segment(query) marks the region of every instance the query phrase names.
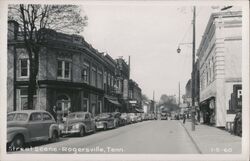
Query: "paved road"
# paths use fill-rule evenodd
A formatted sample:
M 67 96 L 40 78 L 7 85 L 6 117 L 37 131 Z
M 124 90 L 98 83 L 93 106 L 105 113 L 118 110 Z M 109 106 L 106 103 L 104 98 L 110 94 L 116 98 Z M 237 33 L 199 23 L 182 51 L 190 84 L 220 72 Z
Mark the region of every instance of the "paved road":
M 30 153 L 32 150 L 32 153 L 82 153 L 109 153 L 128 154 L 126 153 L 135 154 L 135 153 L 146 154 L 197 154 L 198 152 L 194 144 L 179 121 L 171 120 L 155 120 L 153 121 L 146 121 L 134 124 L 129 125 L 115 129 L 100 132 L 86 136 L 82 137 L 75 137 L 69 136 L 62 138 L 61 137 L 59 142 L 49 144 L 41 145 L 28 149 L 26 149 L 30 151 L 25 151 L 13 152 L 16 153 Z

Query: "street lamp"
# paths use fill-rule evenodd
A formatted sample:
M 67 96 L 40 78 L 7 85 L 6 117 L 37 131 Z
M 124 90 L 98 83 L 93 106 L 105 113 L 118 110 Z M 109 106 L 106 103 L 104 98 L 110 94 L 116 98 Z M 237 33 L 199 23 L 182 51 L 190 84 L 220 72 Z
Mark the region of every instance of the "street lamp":
M 180 53 L 181 51 L 180 45 L 192 45 L 192 43 L 179 43 L 177 50 L 177 53 Z

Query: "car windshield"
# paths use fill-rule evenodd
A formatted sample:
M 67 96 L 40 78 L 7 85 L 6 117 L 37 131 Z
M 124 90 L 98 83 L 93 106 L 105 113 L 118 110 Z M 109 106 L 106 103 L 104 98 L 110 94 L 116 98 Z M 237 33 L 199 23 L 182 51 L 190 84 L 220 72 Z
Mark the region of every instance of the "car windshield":
M 24 113 L 18 113 L 14 114 L 8 114 L 7 119 L 7 121 L 26 121 L 28 118 L 28 114 Z
M 69 114 L 67 118 L 70 119 L 74 119 L 75 118 L 75 114 L 71 113 L 73 114 Z

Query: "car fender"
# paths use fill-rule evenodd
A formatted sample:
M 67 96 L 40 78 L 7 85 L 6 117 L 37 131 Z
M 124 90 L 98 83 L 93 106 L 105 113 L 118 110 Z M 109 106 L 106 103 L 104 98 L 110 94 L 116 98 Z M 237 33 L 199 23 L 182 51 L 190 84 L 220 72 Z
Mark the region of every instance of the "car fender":
M 28 129 L 24 127 L 9 127 L 11 128 L 7 128 L 7 142 L 8 142 L 12 141 L 14 137 L 18 135 L 22 135 L 24 137 L 24 141 L 27 142 L 31 141 L 30 140 Z
M 49 138 L 53 137 L 52 136 L 53 131 L 56 130 L 58 134 L 59 137 L 60 133 L 59 126 L 56 124 L 51 124 L 49 130 Z
M 83 127 L 84 127 L 86 133 L 87 131 L 86 132 L 87 129 L 86 124 L 82 122 L 78 122 L 74 124 L 79 124 L 79 129 Z

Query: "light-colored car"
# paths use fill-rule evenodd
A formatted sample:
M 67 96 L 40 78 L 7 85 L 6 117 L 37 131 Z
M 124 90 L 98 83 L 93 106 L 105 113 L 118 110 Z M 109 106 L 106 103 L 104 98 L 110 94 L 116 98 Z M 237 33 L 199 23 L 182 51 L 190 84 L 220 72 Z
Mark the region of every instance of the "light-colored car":
M 95 117 L 96 123 L 96 127 L 97 129 L 101 129 L 105 130 L 118 127 L 119 123 L 119 118 L 115 117 L 117 115 L 115 115 L 111 113 L 102 113 L 100 114 Z
M 136 123 L 138 121 L 137 118 L 136 114 L 134 113 L 130 113 L 128 114 L 130 119 L 132 123 Z
M 132 122 L 128 114 L 129 113 L 122 113 L 120 117 L 124 120 L 125 120 L 125 124 L 130 124 Z
M 74 113 L 70 113 L 66 118 L 66 120 L 64 123 L 59 125 L 59 127 L 61 135 L 70 134 L 77 134 L 82 137 L 83 136 L 87 133 L 93 132 L 94 133 L 96 131 L 95 120 L 93 116 L 88 112 L 72 112 Z
M 56 141 L 59 137 L 60 133 L 59 132 L 59 128 L 51 114 L 45 111 L 39 110 L 23 110 L 21 111 L 17 111 L 8 113 L 7 116 L 7 150 L 14 151 L 24 147 L 24 144 L 29 142 L 45 140 L 48 141 Z

